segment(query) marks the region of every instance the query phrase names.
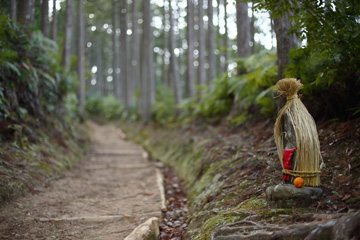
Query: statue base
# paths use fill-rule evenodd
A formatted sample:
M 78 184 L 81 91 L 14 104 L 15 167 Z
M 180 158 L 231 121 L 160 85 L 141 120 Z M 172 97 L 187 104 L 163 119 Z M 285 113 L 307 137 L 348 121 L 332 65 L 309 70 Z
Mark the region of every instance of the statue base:
M 306 187 L 298 188 L 291 184 L 277 184 L 279 185 L 268 187 L 266 190 L 266 197 L 267 201 L 272 208 L 288 208 L 305 207 L 310 205 L 317 200 L 322 193 L 322 189 L 318 187 Z

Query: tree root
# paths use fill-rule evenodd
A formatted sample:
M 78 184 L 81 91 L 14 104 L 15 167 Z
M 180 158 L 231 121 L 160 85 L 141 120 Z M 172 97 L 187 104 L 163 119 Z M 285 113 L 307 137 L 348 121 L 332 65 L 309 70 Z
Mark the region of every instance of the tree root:
M 353 240 L 360 239 L 360 211 L 345 215 L 337 219 L 333 219 L 328 221 L 316 221 L 300 224 L 282 225 L 263 223 L 247 220 L 240 221 L 215 228 L 211 236 L 211 240 L 226 240 L 249 239 L 253 240 L 268 239 L 293 239 L 291 240 L 300 239 L 312 240 L 319 239 L 349 239 Z

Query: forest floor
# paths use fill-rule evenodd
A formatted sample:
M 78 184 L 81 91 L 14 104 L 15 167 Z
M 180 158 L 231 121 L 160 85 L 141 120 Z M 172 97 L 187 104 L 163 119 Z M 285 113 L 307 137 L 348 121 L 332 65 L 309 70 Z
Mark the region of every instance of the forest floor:
M 156 183 L 156 168 L 151 166 L 144 156 L 145 152 L 141 147 L 125 140 L 122 131 L 110 125 L 100 126 L 93 123 L 89 123 L 94 141 L 94 149 L 87 159 L 80 161 L 71 171 L 65 172 L 63 176 L 56 179 L 50 179 L 43 185 L 34 189 L 36 194 L 29 194 L 2 205 L 0 209 L 0 239 L 108 239 L 122 239 L 132 231 L 135 227 L 149 218 L 161 216 L 161 201 L 160 192 Z
M 144 127 L 134 123 L 118 123 L 126 132 L 128 137 L 141 144 L 150 153 L 153 160 L 158 160 L 171 167 L 175 170 L 186 191 L 187 206 L 183 206 L 183 201 L 177 201 L 179 207 L 174 206 L 170 213 L 165 213 L 165 217 L 161 226 L 162 234 L 160 238 L 166 240 L 173 239 L 174 235 L 180 239 L 209 240 L 213 234 L 219 235 L 216 239 L 241 239 L 244 234 L 248 234 L 246 229 L 242 233 L 242 228 L 249 228 L 253 226 L 242 226 L 246 224 L 258 224 L 264 230 L 266 226 L 275 226 L 281 239 L 286 239 L 284 230 L 290 224 L 294 224 L 298 227 L 307 226 L 318 226 L 328 221 L 356 214 L 360 218 L 360 119 L 345 122 L 333 121 L 323 122 L 317 125 L 321 147 L 321 152 L 326 166 L 321 173 L 321 187 L 323 194 L 308 207 L 295 206 L 289 209 L 271 208 L 267 203 L 265 193 L 266 189 L 281 182 L 282 178 L 280 165 L 273 138 L 273 122 L 269 120 L 248 121 L 238 128 L 233 128 L 223 124 L 215 125 L 196 123 L 188 123 L 182 126 L 160 126 L 155 124 Z M 167 175 L 165 171 L 165 190 L 168 200 L 173 198 L 173 192 L 181 192 L 182 187 L 167 184 Z M 233 234 L 240 234 L 233 238 L 221 236 L 227 228 Z M 247 239 L 268 239 L 256 235 L 258 231 L 254 231 L 254 238 Z M 336 231 L 332 235 L 325 239 L 335 239 Z M 308 228 L 309 232 L 304 231 L 304 235 L 312 233 Z M 351 226 L 358 231 L 359 227 Z M 186 213 L 184 219 L 182 211 Z

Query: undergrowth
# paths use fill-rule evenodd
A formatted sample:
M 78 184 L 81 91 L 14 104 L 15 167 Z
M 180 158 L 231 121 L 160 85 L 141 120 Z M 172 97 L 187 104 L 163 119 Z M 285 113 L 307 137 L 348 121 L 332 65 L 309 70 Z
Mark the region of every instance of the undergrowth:
M 36 187 L 40 185 L 46 185 L 49 179 L 59 175 L 65 169 L 69 168 L 86 153 L 87 133 L 78 125 L 77 101 L 76 92 L 77 80 L 72 72 L 64 72 L 61 63 L 61 55 L 56 42 L 47 38 L 38 30 L 31 31 L 9 19 L 7 15 L 1 15 L 0 20 L 0 149 L 0 203 L 13 197 L 26 192 L 37 193 Z

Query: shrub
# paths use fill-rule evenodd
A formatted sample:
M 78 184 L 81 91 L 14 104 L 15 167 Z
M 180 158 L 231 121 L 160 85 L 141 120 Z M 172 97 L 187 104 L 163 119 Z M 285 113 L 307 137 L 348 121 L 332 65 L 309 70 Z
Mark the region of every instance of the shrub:
M 219 78 L 213 81 L 210 85 L 202 87 L 201 91 L 202 93 L 198 100 L 197 97 L 183 101 L 182 107 L 185 117 L 193 118 L 197 117 L 207 121 L 218 122 L 224 117 L 229 115 L 229 122 L 236 124 L 244 120 L 248 114 L 256 114 L 260 113 L 263 116 L 275 115 L 274 109 L 275 104 L 272 98 L 275 91 L 273 86 L 276 82 L 277 73 L 276 58 L 276 53 L 272 51 L 263 51 L 248 58 L 237 60 L 237 67 L 233 70 L 228 72 Z
M 155 122 L 162 124 L 166 124 L 171 122 L 175 120 L 176 108 L 175 99 L 174 94 L 172 89 L 164 87 L 158 87 L 156 93 L 156 101 L 152 108 L 152 112 L 154 119 Z
M 124 117 L 125 110 L 123 104 L 117 99 L 112 95 L 108 95 L 107 97 L 101 98 L 96 96 L 92 96 L 87 99 L 86 104 L 86 110 L 88 114 L 94 117 L 104 118 L 108 120 L 120 119 L 120 118 Z
M 64 114 L 63 100 L 68 93 L 75 91 L 75 78 L 68 73 L 63 73 L 61 65 L 58 58 L 59 53 L 56 43 L 42 35 L 41 31 L 32 31 L 30 35 L 26 33 L 22 28 L 6 16 L 0 16 L 0 115 L 3 119 L 10 118 L 15 119 L 19 117 L 15 114 L 20 109 L 25 109 L 31 116 L 44 119 L 48 113 L 63 116 Z
M 303 93 L 307 95 L 303 100 L 314 117 L 327 119 L 332 118 L 341 118 L 345 121 L 359 109 L 360 101 L 360 93 L 358 90 L 360 86 L 360 30 L 359 26 L 360 6 L 360 2 L 351 0 L 325 1 L 309 1 L 311 0 L 297 1 L 255 0 L 256 7 L 259 9 L 265 9 L 272 13 L 273 17 L 278 17 L 289 11 L 294 13 L 292 19 L 293 25 L 292 32 L 297 34 L 303 42 L 303 46 L 292 50 L 290 56 L 292 63 L 288 67 L 285 75 L 289 77 L 295 77 L 301 79 L 304 85 Z

